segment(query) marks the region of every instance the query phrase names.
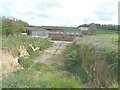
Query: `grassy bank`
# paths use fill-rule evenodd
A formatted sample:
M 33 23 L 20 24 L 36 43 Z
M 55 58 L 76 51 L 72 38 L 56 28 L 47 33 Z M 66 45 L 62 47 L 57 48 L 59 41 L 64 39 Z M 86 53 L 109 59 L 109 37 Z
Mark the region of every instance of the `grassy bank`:
M 39 46 L 40 45 L 42 49 L 45 49 L 45 47 L 50 47 L 48 46 L 52 44 L 48 39 L 44 38 L 36 37 L 22 36 L 15 36 L 17 37 L 13 36 L 8 36 L 10 37 L 3 37 L 2 40 L 3 38 L 2 43 L 2 47 L 11 47 L 23 45 L 33 44 L 35 46 Z
M 116 86 L 117 89 L 118 84 L 117 79 L 118 81 L 118 36 L 116 32 L 112 31 L 110 32 L 104 31 L 98 31 L 96 36 L 92 36 L 86 35 L 83 37 L 75 40 L 75 41 L 68 49 L 68 53 L 65 58 L 64 65 L 65 69 L 74 75 L 79 77 L 80 81 L 82 81 L 83 85 L 85 85 L 85 87 L 112 87 Z M 103 32 L 104 32 L 106 33 L 104 34 Z
M 39 52 L 44 50 L 52 45 L 52 43 L 46 39 L 37 38 L 27 37 L 20 37 L 14 38 L 16 37 L 12 37 L 8 38 L 4 38 L 4 39 L 3 43 L 4 47 L 14 47 L 18 45 L 24 45 L 28 47 L 27 48 L 28 53 L 30 54 L 29 58 L 23 58 L 25 57 L 19 58 L 19 64 L 24 68 L 19 70 L 11 74 L 7 77 L 4 77 L 2 83 L 3 88 L 80 88 L 80 82 L 73 76 L 69 75 L 69 77 L 66 73 L 68 72 L 63 71 L 60 69 L 56 68 L 53 66 L 48 66 L 44 64 L 38 63 L 33 61 L 33 57 L 34 59 L 38 54 Z M 32 48 L 27 46 L 30 43 L 35 47 L 39 45 L 39 47 L 42 47 L 37 51 L 33 51 Z
M 28 60 L 27 61 L 23 60 L 21 60 L 21 64 L 24 68 L 23 70 L 19 70 L 13 73 L 8 77 L 4 79 L 3 80 L 2 84 L 4 89 L 4 87 L 11 88 L 78 88 L 80 87 L 79 83 L 74 77 L 66 76 L 66 74 L 62 73 L 63 72 L 56 69 L 51 66 L 43 65 L 45 64 L 36 63 L 32 61 Z

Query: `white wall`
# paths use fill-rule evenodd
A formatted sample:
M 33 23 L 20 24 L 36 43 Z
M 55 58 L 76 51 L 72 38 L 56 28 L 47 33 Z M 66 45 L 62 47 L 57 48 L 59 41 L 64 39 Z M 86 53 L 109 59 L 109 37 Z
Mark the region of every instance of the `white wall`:
M 80 27 L 80 30 L 82 30 L 86 31 L 90 28 L 88 27 Z

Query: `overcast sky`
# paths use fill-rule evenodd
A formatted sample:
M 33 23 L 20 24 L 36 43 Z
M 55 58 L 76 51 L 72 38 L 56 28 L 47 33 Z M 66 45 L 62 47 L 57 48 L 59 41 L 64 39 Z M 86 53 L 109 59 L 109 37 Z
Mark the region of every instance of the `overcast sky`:
M 23 20 L 24 21 L 28 22 L 31 25 L 40 25 L 38 26 L 45 25 L 49 25 L 68 26 L 77 26 L 84 23 L 92 23 L 111 24 L 118 24 L 118 1 L 120 0 L 0 0 L 0 15 L 3 16 L 8 16 Z

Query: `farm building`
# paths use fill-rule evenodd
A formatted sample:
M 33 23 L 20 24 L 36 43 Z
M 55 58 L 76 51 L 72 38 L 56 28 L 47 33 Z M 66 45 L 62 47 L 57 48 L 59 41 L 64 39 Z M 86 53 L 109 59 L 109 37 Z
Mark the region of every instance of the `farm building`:
M 26 27 L 26 30 L 28 35 L 37 36 L 48 36 L 50 32 L 64 32 L 63 28 L 62 27 L 54 26 L 28 26 L 30 27 Z
M 96 35 L 96 28 L 97 30 L 95 23 L 94 25 L 93 23 L 88 25 L 86 24 L 81 25 L 77 28 L 79 28 L 81 32 L 81 34 L 92 35 Z
M 49 31 L 37 26 L 33 27 L 34 26 L 30 26 L 26 28 L 27 34 L 33 36 L 48 36 L 49 35 Z
M 53 26 L 28 26 L 30 27 L 26 27 L 27 34 L 33 36 L 37 36 L 48 37 L 52 40 L 68 41 L 73 41 L 75 37 L 80 35 L 80 31 L 79 30 L 74 32 L 67 32 L 69 31 L 65 32 L 64 31 L 63 27 Z
M 40 27 L 51 32 L 64 32 L 63 27 L 55 26 L 42 26 Z

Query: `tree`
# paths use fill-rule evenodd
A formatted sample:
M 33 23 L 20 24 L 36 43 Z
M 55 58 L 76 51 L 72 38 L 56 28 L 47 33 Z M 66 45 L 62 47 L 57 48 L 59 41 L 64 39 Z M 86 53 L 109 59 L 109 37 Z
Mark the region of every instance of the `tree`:
M 21 20 L 18 20 L 14 18 L 9 18 L 3 17 L 1 18 L 0 18 L 2 21 L 2 35 L 7 35 L 5 36 L 12 35 L 18 35 L 23 32 L 25 32 L 25 28 L 24 27 L 28 26 L 28 23 L 25 22 Z

